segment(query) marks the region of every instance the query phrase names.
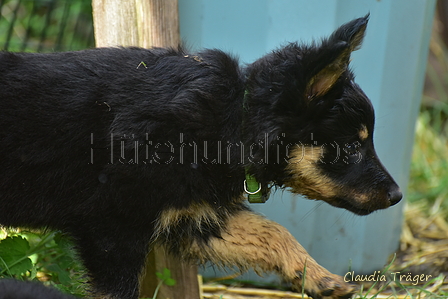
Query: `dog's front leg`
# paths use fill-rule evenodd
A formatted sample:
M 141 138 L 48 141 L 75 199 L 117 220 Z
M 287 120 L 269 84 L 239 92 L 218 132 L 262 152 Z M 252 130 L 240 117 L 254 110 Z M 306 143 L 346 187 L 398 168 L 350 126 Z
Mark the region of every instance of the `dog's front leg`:
M 253 268 L 257 271 L 270 272 L 277 272 L 285 279 L 291 282 L 299 292 L 304 284 L 305 292 L 314 298 L 350 298 L 354 291 L 352 286 L 344 282 L 342 278 L 331 273 L 317 263 L 284 227 L 250 211 L 242 211 L 231 217 L 222 233 L 222 238 L 212 238 L 207 245 L 195 245 L 191 247 L 190 254 L 199 258 L 202 262 L 209 260 L 216 264 L 230 266 L 236 265 L 243 269 Z

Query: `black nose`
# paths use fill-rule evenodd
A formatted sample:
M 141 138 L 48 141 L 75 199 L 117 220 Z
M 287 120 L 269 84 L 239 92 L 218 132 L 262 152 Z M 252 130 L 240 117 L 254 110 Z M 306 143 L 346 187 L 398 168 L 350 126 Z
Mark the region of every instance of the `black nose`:
M 394 188 L 388 192 L 388 196 L 391 206 L 392 206 L 398 203 L 402 198 L 402 194 L 399 188 L 397 187 Z

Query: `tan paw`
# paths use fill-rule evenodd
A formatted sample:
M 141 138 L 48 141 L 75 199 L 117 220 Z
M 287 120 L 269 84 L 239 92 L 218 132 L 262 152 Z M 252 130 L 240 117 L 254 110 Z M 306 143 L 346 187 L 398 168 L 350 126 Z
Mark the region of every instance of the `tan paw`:
M 352 297 L 356 290 L 355 286 L 351 284 L 345 282 L 341 277 L 336 275 L 330 274 L 330 275 L 314 279 L 306 274 L 305 281 L 305 293 L 314 299 L 347 299 Z M 303 283 L 302 278 L 302 272 L 297 272 L 298 277 L 293 281 L 293 288 L 300 292 L 301 292 Z

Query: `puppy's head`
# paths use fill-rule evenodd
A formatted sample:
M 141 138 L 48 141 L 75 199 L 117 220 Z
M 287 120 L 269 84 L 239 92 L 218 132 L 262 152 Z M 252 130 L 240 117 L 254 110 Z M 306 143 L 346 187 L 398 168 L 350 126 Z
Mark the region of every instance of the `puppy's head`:
M 347 209 L 357 214 L 366 215 L 376 210 L 386 208 L 399 202 L 402 196 L 398 186 L 379 160 L 374 148 L 373 140 L 374 126 L 374 112 L 371 102 L 355 82 L 353 73 L 349 68 L 350 54 L 361 46 L 368 20 L 367 16 L 352 21 L 339 27 L 330 37 L 312 45 L 303 45 L 291 44 L 264 57 L 248 67 L 246 107 L 248 116 L 246 122 L 248 129 L 247 135 L 255 144 L 264 138 L 266 147 L 258 146 L 250 154 L 253 164 L 251 171 L 262 181 L 271 180 L 311 199 L 323 200 L 334 206 Z M 260 132 L 264 132 L 264 137 L 260 136 Z M 256 129 L 259 134 L 253 134 Z

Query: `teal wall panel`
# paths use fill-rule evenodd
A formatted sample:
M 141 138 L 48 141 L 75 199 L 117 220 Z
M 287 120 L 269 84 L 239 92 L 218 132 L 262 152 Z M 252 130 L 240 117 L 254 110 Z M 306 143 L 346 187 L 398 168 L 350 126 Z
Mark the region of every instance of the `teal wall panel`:
M 420 103 L 435 1 L 431 0 L 323 0 L 316 1 L 300 0 L 179 0 L 181 36 L 186 45 L 193 49 L 205 48 L 219 48 L 239 56 L 242 63 L 250 63 L 264 54 L 289 41 L 309 42 L 328 35 L 341 24 L 370 12 L 371 16 L 363 47 L 352 56 L 352 66 L 357 76 L 356 80 L 373 102 L 376 110 L 376 126 L 375 139 L 378 155 L 405 192 L 407 188 L 411 153 L 414 136 L 414 127 Z M 355 216 L 349 212 L 331 207 L 325 203 L 310 201 L 283 191 L 277 191 L 266 204 L 251 206 L 257 211 L 282 224 L 289 230 L 320 264 L 336 273 L 345 274 L 350 267 L 355 271 L 365 273 L 380 269 L 398 246 L 402 223 L 402 203 L 392 208 L 364 217 Z M 257 276 L 250 274 L 246 278 L 253 279 Z M 212 275 L 219 272 L 209 271 Z

